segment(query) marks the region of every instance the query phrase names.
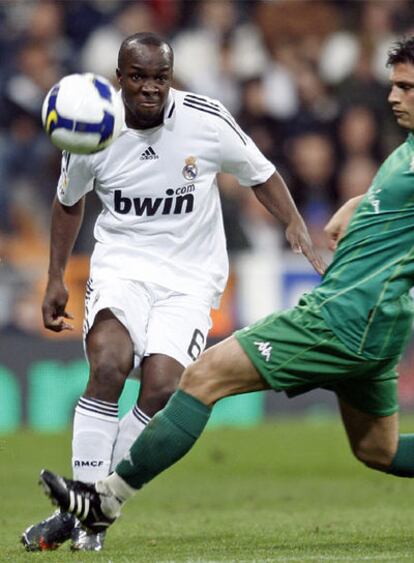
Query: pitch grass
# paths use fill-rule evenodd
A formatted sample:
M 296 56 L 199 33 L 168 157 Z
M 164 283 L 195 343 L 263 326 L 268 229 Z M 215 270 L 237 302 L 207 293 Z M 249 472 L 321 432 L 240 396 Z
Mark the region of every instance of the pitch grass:
M 144 489 L 124 510 L 123 516 L 109 532 L 105 552 L 72 554 L 66 545 L 52 553 L 26 553 L 17 540 L 24 527 L 50 513 L 51 506 L 36 484 L 39 469 L 44 466 L 68 475 L 69 435 L 42 435 L 26 432 L 1 437 L 0 455 L 0 561 L 21 562 L 104 562 L 109 563 L 190 561 L 195 562 L 219 561 L 234 562 L 322 562 L 351 561 L 414 562 L 414 480 L 399 479 L 366 469 L 352 458 L 342 429 L 336 417 L 317 422 L 301 419 L 278 421 L 248 429 L 218 429 L 208 431 L 187 457 Z M 405 419 L 402 426 L 405 431 L 414 430 L 414 419 Z

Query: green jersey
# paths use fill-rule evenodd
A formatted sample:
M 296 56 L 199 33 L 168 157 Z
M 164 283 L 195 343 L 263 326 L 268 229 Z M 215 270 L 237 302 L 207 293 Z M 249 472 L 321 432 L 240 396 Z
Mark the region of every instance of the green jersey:
M 410 133 L 406 142 L 399 146 L 381 166 L 372 184 L 355 213 L 344 237 L 339 244 L 332 263 L 327 270 L 321 283 L 312 293 L 326 322 L 340 339 L 352 350 L 368 358 L 382 359 L 399 355 L 410 337 L 414 311 L 413 303 L 409 293 L 414 283 L 414 135 Z

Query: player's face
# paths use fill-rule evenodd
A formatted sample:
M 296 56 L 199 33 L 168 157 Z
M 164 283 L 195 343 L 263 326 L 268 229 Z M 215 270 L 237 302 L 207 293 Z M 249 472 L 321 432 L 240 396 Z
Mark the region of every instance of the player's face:
M 392 109 L 399 125 L 410 130 L 414 130 L 414 65 L 407 63 L 397 63 L 392 68 L 390 76 L 392 87 L 388 99 L 392 107 Z
M 125 109 L 126 123 L 130 128 L 143 129 L 153 127 L 162 123 L 164 107 L 167 99 L 172 79 L 172 67 L 170 53 L 166 45 L 159 47 L 150 45 L 132 44 L 123 58 L 121 68 L 117 69 L 118 80 L 121 87 Z

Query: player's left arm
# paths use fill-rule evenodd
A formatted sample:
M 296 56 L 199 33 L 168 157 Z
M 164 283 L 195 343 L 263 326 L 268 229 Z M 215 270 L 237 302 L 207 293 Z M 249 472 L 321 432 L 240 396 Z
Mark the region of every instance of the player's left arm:
M 325 265 L 322 259 L 315 250 L 305 224 L 284 181 L 271 162 L 267 160 L 250 137 L 244 133 L 224 106 L 215 100 L 216 109 L 211 111 L 220 118 L 215 121 L 220 145 L 221 163 L 221 171 L 235 175 L 241 185 L 252 188 L 257 198 L 269 211 L 273 215 L 286 226 L 286 237 L 294 252 L 304 254 L 317 272 L 323 274 L 325 270 Z
M 294 253 L 303 253 L 316 271 L 321 275 L 324 273 L 326 266 L 322 258 L 315 250 L 306 226 L 297 208 L 286 184 L 280 174 L 276 171 L 263 183 L 252 187 L 254 194 L 264 207 L 275 217 L 285 225 L 285 235 Z

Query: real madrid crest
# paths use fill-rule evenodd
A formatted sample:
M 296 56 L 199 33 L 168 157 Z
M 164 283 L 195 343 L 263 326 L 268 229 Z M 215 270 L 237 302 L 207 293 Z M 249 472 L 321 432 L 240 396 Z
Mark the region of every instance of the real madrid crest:
M 59 191 L 60 195 L 63 195 L 65 190 L 66 189 L 69 182 L 68 172 L 68 168 L 71 154 L 66 151 L 63 151 L 62 154 L 61 170 L 61 174 L 59 184 Z
M 59 193 L 62 197 L 68 185 L 69 181 L 68 175 L 66 171 L 63 171 L 61 175 L 60 180 L 58 185 Z
M 182 171 L 184 178 L 188 180 L 193 180 L 197 177 L 198 173 L 198 169 L 196 163 L 196 158 L 192 156 L 191 156 L 185 159 L 185 165 Z

